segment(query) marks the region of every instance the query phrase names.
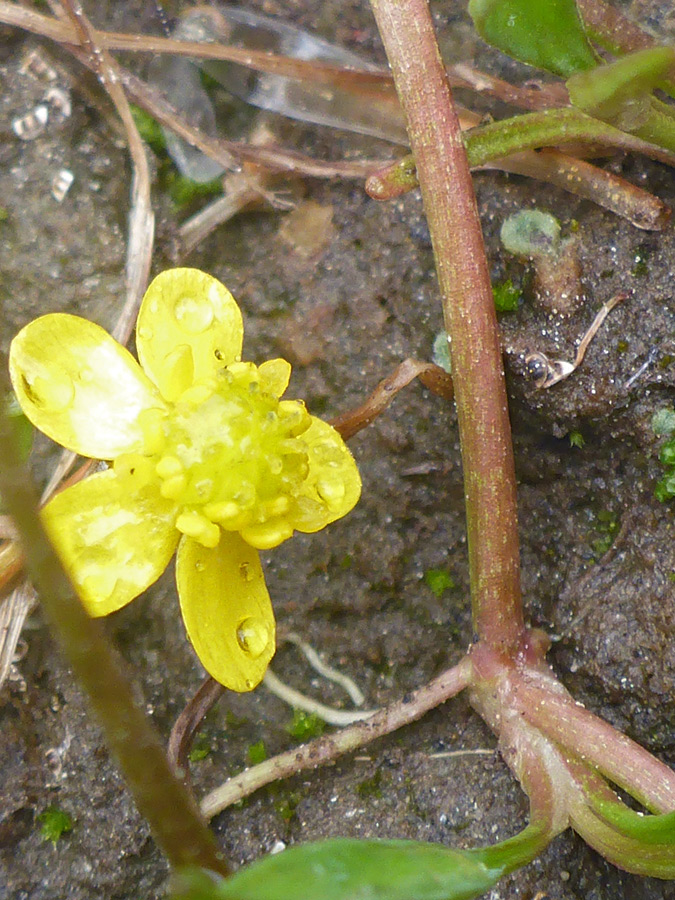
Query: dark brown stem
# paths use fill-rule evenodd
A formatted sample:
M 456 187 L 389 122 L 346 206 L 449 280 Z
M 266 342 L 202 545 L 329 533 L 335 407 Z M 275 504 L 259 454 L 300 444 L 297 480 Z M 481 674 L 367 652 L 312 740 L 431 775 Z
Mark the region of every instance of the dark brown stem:
M 188 702 L 176 721 L 171 732 L 167 748 L 167 753 L 169 761 L 178 775 L 185 781 L 189 782 L 189 751 L 196 732 L 205 716 L 224 693 L 225 687 L 208 675 L 195 694 Z
M 382 380 L 363 404 L 330 420 L 330 424 L 347 440 L 374 421 L 379 415 L 387 409 L 396 395 L 417 377 L 430 390 L 448 400 L 452 399 L 453 393 L 452 377 L 449 373 L 432 363 L 407 358 L 386 378 Z
M 453 374 L 464 470 L 471 588 L 475 628 L 481 640 L 514 655 L 522 637 L 523 619 L 520 586 L 515 474 L 502 361 L 492 292 L 468 162 L 426 0 L 371 0 L 405 114 L 433 244 L 453 362 Z
M 116 756 L 141 814 L 148 820 L 154 836 L 173 867 L 199 866 L 228 875 L 228 867 L 218 852 L 214 840 L 185 788 L 173 773 L 158 737 L 145 714 L 134 702 L 131 685 L 124 673 L 122 661 L 109 643 L 99 622 L 87 615 L 45 535 L 37 510 L 37 501 L 27 471 L 16 455 L 12 431 L 6 417 L 0 415 L 0 443 L 2 463 L 0 470 L 0 494 L 20 533 L 29 569 L 51 628 L 81 685 L 86 691 L 103 727 L 109 745 Z M 0 396 L 10 390 L 6 377 L 6 359 L 0 356 Z

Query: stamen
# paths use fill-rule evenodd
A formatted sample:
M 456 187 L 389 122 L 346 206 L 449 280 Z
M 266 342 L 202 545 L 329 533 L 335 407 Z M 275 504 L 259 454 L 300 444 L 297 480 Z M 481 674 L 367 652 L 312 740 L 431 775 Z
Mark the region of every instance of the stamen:
M 204 516 L 192 510 L 181 512 L 176 521 L 176 528 L 183 533 L 197 541 L 204 546 L 208 548 L 213 548 L 217 546 L 220 538 L 220 528 L 214 523 L 210 521 Z

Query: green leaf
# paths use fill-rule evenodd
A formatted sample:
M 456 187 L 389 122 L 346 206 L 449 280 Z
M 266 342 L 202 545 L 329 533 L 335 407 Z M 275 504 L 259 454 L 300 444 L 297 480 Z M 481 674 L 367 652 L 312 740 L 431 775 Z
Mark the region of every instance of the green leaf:
M 297 900 L 300 894 L 313 900 L 466 900 L 480 895 L 496 883 L 501 873 L 490 870 L 468 852 L 455 851 L 438 845 L 403 841 L 361 841 L 353 839 L 337 839 L 290 848 L 279 855 L 267 857 L 241 871 L 221 884 L 216 896 L 221 900 Z
M 590 69 L 597 65 L 597 58 L 587 38 L 574 0 L 470 0 L 468 9 L 477 31 L 484 40 L 521 62 L 567 77 L 578 71 Z
M 654 47 L 630 54 L 606 65 L 598 66 L 591 70 L 576 73 L 566 82 L 572 104 L 586 113 L 628 131 L 635 131 L 635 123 L 640 124 L 649 114 L 650 94 L 675 63 L 675 49 L 668 47 Z
M 588 844 L 598 851 L 609 861 L 623 869 L 636 874 L 665 879 L 675 879 L 675 811 L 667 814 L 643 815 L 629 808 L 616 797 L 609 797 L 606 790 L 599 794 L 594 791 L 585 791 L 587 808 L 574 810 L 571 817 L 572 826 Z
M 532 824 L 516 836 L 498 844 L 481 850 L 459 851 L 435 844 L 398 840 L 385 841 L 346 839 L 335 839 L 293 847 L 277 855 L 266 857 L 241 870 L 230 878 L 216 882 L 210 874 L 196 870 L 187 870 L 175 875 L 170 900 L 328 900 L 465 900 L 482 895 L 505 874 L 532 860 L 551 839 L 547 829 Z

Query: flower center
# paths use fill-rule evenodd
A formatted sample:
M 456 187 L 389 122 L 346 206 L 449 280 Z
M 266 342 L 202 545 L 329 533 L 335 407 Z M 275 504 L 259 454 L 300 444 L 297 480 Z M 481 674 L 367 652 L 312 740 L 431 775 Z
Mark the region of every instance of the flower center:
M 159 475 L 161 495 L 180 506 L 175 527 L 207 546 L 217 546 L 221 529 L 235 531 L 270 523 L 271 531 L 290 528 L 280 520 L 291 507 L 308 472 L 307 449 L 300 436 L 309 427 L 311 418 L 300 401 L 280 401 L 275 395 L 264 390 L 258 368 L 253 363 L 235 363 L 218 372 L 212 382 L 194 385 L 184 392 L 164 415 L 149 411 L 142 423 L 145 436 L 145 461 L 140 468 L 152 468 L 151 481 Z M 130 460 L 126 457 L 115 462 L 116 471 L 128 470 Z M 291 535 L 287 534 L 270 535 L 271 546 Z

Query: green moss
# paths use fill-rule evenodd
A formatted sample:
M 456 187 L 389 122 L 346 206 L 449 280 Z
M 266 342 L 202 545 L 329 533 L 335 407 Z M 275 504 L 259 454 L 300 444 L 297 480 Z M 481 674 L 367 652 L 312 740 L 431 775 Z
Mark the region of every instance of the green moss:
M 595 515 L 595 520 L 594 525 L 595 531 L 600 533 L 600 536 L 591 541 L 592 548 L 596 557 L 601 557 L 610 549 L 620 525 L 618 517 L 614 512 L 608 509 L 601 509 Z
M 637 249 L 634 256 L 634 264 L 631 273 L 634 277 L 645 278 L 649 274 L 648 261 L 651 255 L 652 251 L 646 244 L 641 244 Z
M 158 122 L 150 115 L 146 111 L 135 105 L 130 104 L 131 112 L 136 125 L 142 139 L 150 146 L 153 151 L 159 155 L 166 154 L 166 143 L 162 129 Z
M 372 777 L 362 780 L 356 787 L 356 793 L 363 799 L 379 799 L 383 796 L 382 787 L 382 773 L 379 767 Z
M 669 438 L 659 449 L 659 460 L 666 470 L 661 479 L 657 482 L 654 492 L 656 498 L 661 502 L 667 502 L 675 497 L 675 410 L 671 407 L 663 407 L 654 413 L 651 422 L 651 426 L 656 436 Z
M 212 746 L 209 736 L 204 732 L 199 732 L 195 737 L 191 748 L 188 754 L 188 758 L 190 762 L 197 762 L 202 760 L 208 756 L 212 751 Z
M 495 305 L 497 312 L 512 312 L 517 310 L 522 299 L 522 295 L 519 289 L 514 286 L 511 278 L 502 282 L 494 284 L 492 289 Z
M 285 796 L 277 798 L 274 802 L 274 808 L 277 814 L 286 822 L 290 822 L 296 815 L 296 810 L 301 798 L 301 794 L 297 792 L 288 792 Z
M 74 824 L 73 818 L 67 813 L 55 805 L 49 805 L 37 818 L 41 825 L 41 835 L 44 840 L 50 841 L 55 845 L 65 833 L 72 831 Z
M 293 719 L 286 729 L 290 736 L 299 741 L 304 742 L 320 736 L 325 731 L 325 722 L 315 713 L 309 714 L 301 710 L 294 709 L 293 714 Z
M 195 182 L 172 169 L 166 172 L 165 181 L 165 186 L 171 197 L 175 208 L 179 210 L 191 204 L 194 200 L 223 194 L 223 183 L 220 177 L 204 183 Z
M 653 414 L 651 421 L 651 426 L 656 436 L 670 436 L 675 434 L 675 410 L 671 407 L 662 407 Z
M 251 765 L 256 765 L 265 761 L 268 757 L 267 749 L 263 740 L 262 739 L 248 746 L 247 753 L 248 760 Z
M 455 588 L 456 584 L 450 573 L 445 570 L 432 568 L 426 571 L 422 577 L 425 583 L 436 597 L 439 598 L 447 591 Z
M 581 449 L 585 444 L 585 440 L 581 432 L 576 430 L 574 430 L 569 432 L 568 436 L 570 445 L 572 447 Z

